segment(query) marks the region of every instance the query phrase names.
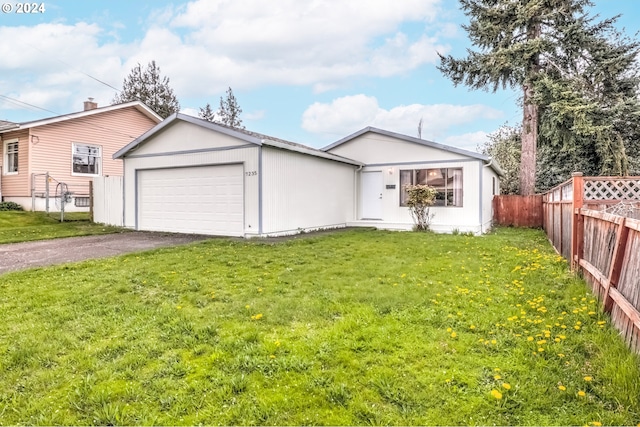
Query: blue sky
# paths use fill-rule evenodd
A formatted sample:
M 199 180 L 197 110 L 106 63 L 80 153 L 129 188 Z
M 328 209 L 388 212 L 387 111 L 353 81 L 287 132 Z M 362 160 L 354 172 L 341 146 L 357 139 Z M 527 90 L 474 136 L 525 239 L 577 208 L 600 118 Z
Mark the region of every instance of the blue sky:
M 437 52 L 462 56 L 469 43 L 460 25 L 466 21 L 455 0 L 370 0 L 366 3 L 341 0 L 242 0 L 146 1 L 98 0 L 84 1 L 59 0 L 44 3 L 44 13 L 15 14 L 16 3 L 8 2 L 14 11 L 0 15 L 0 119 L 19 122 L 82 110 L 82 102 L 92 96 L 101 107 L 110 103 L 123 80 L 134 65 L 155 60 L 179 97 L 183 112 L 194 115 L 208 102 L 215 108 L 227 87 L 231 86 L 243 110 L 243 122 L 247 129 L 317 147 L 324 146 L 368 125 L 416 136 L 419 119 L 423 120 L 422 138 L 472 150 L 503 124 L 519 123 L 518 92 L 509 90 L 492 93 L 453 86 L 437 69 Z M 636 0 L 597 0 L 593 11 L 604 17 L 622 14 L 618 24 L 631 36 L 640 29 Z

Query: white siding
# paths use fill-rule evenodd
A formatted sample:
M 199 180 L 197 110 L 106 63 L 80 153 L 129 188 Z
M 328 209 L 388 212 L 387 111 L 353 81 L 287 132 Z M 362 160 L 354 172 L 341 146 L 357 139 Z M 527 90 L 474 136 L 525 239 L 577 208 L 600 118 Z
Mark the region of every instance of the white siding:
M 193 150 L 208 150 L 213 148 L 236 147 L 248 144 L 248 142 L 187 122 L 178 120 L 163 129 L 140 146 L 127 154 L 127 156 L 134 157 L 141 155 L 145 155 L 163 153 L 172 153 Z
M 500 194 L 500 184 L 499 177 L 492 168 L 485 165 L 483 168 L 483 211 L 482 232 L 485 232 L 491 229 L 493 221 L 493 196 Z M 494 182 L 496 187 L 494 190 Z
M 263 188 L 263 234 L 284 234 L 298 231 L 303 229 L 344 226 L 354 218 L 355 166 L 275 148 L 263 147 L 263 174 L 262 178 Z
M 123 226 L 123 176 L 113 176 L 111 177 L 97 177 L 93 178 L 93 222 L 116 226 Z
M 403 163 L 415 160 L 464 160 L 470 158 L 463 155 L 407 141 L 400 140 L 395 138 L 380 134 L 369 132 L 351 140 L 328 151 L 329 152 L 370 165 L 375 164 L 394 164 Z
M 408 207 L 400 206 L 400 170 L 443 168 L 463 168 L 463 202 L 462 207 L 431 207 L 430 212 L 435 214 L 431 223 L 433 231 L 442 232 L 450 232 L 456 229 L 462 232 L 470 231 L 475 232 L 480 232 L 480 202 L 479 181 L 481 161 L 475 160 L 461 161 L 435 162 L 414 163 L 409 165 L 392 165 L 380 167 L 365 167 L 362 172 L 375 171 L 381 171 L 383 175 L 382 202 L 383 214 L 381 228 L 385 228 L 385 224 L 392 226 L 389 228 L 412 229 L 413 223 Z M 359 202 L 357 219 L 361 219 L 361 207 Z M 376 225 L 368 221 L 367 225 Z M 387 186 L 395 186 L 395 188 L 387 188 Z
M 145 157 L 125 158 L 125 180 L 124 184 L 125 194 L 125 214 L 124 223 L 126 227 L 137 228 L 136 215 L 138 204 L 136 186 L 136 179 L 137 171 L 153 169 L 178 168 L 189 166 L 198 166 L 232 164 L 242 164 L 244 169 L 244 234 L 249 235 L 257 235 L 259 231 L 258 199 L 259 189 L 259 146 L 195 153 L 161 155 L 148 151 L 149 156 Z M 193 147 L 188 140 L 183 139 L 179 146 L 186 151 Z M 155 136 L 144 145 L 149 149 L 155 147 Z M 208 130 L 210 140 L 214 140 L 220 134 Z M 162 144 L 157 148 L 163 148 Z

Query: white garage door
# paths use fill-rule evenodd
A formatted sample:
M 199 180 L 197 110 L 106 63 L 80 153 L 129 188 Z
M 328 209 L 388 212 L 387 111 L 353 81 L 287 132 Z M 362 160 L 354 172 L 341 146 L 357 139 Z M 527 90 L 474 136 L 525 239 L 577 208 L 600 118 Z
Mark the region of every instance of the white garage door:
M 138 229 L 143 230 L 235 236 L 243 236 L 243 165 L 221 165 L 196 167 L 149 170 L 138 171 Z

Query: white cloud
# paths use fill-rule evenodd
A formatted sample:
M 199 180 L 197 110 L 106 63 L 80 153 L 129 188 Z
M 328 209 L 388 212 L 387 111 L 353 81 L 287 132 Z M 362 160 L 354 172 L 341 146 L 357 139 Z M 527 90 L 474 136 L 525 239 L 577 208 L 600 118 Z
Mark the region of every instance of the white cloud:
M 488 140 L 488 133 L 483 131 L 476 131 L 478 132 L 467 133 L 460 135 L 455 135 L 444 138 L 441 142 L 444 144 L 461 148 L 471 151 L 478 152 L 480 147 Z
M 480 119 L 499 119 L 503 113 L 485 105 L 459 105 L 443 104 L 425 105 L 419 104 L 403 105 L 387 110 L 380 107 L 375 97 L 360 94 L 335 99 L 330 103 L 315 103 L 308 107 L 302 117 L 302 128 L 310 132 L 319 134 L 340 135 L 347 135 L 367 126 L 372 126 L 409 135 L 417 135 L 418 123 L 422 117 L 422 138 L 447 143 L 475 151 L 475 144 L 482 139 L 482 131 L 461 136 L 457 139 L 452 138 L 441 140 L 444 135 L 457 126 L 467 124 Z
M 257 111 L 249 112 L 246 113 L 240 118 L 251 121 L 255 121 L 263 119 L 266 115 L 266 111 L 264 110 L 255 110 Z
M 83 100 L 91 96 L 101 105 L 109 104 L 115 94 L 114 90 L 92 79 L 87 74 L 120 89 L 124 78 L 137 63 L 144 65 L 154 59 L 160 67 L 162 74 L 168 76 L 178 98 L 218 96 L 229 86 L 237 90 L 274 85 L 309 85 L 317 94 L 347 86 L 351 80 L 367 76 L 386 77 L 405 74 L 425 64 L 437 62 L 436 50 L 444 54 L 450 49 L 436 36 L 445 23 L 438 21 L 441 0 L 371 0 L 367 3 L 339 0 L 276 0 L 268 2 L 261 0 L 195 0 L 179 7 L 169 6 L 151 12 L 136 39 L 123 41 L 121 37 L 133 28 L 123 29 L 121 23 L 104 28 L 94 23 L 46 23 L 30 26 L 0 26 L 0 40 L 11 41 L 0 45 L 0 71 L 0 83 L 6 88 L 3 94 L 32 103 L 45 102 L 39 106 L 55 111 L 66 112 L 81 109 Z M 417 33 L 406 31 L 405 24 L 421 23 L 425 30 Z

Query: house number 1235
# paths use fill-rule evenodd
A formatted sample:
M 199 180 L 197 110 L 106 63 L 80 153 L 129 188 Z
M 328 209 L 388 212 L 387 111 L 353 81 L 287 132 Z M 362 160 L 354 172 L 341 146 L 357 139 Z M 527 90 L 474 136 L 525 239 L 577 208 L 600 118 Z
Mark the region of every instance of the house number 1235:
M 245 171 L 245 176 L 255 176 L 257 175 L 257 171 L 247 171 L 246 173 Z

